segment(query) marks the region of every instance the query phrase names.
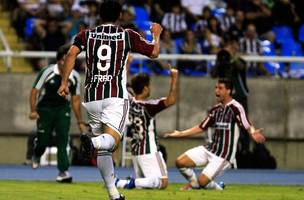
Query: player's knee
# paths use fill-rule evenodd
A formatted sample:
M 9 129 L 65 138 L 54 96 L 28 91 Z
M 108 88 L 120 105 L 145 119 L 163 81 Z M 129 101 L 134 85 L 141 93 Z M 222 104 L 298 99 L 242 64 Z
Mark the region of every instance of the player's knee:
M 210 180 L 206 175 L 202 174 L 198 177 L 198 182 L 201 187 L 205 187 L 210 181 Z
M 96 137 L 92 139 L 93 144 L 95 144 L 94 147 L 100 150 L 111 151 L 113 151 L 115 147 L 115 140 L 112 135 L 108 134 L 103 134 L 101 135 Z
M 160 189 L 164 189 L 167 188 L 167 187 L 169 183 L 168 178 L 162 178 L 161 181 Z
M 185 164 L 182 159 L 178 158 L 177 158 L 175 162 L 175 164 L 177 168 L 181 168 L 185 167 Z

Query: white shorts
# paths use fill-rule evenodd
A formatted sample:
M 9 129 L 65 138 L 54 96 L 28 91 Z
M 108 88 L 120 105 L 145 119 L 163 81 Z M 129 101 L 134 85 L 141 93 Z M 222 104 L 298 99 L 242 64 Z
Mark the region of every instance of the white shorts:
M 184 153 L 197 165 L 195 166 L 205 166 L 205 167 L 202 172 L 205 175 L 211 180 L 215 179 L 214 178 L 225 170 L 231 167 L 230 162 L 222 158 L 217 156 L 209 151 L 203 146 L 199 146 L 188 150 Z
M 168 177 L 167 168 L 166 164 L 164 160 L 161 152 L 154 152 L 156 153 L 142 155 L 132 156 L 133 163 L 134 169 L 136 176 L 136 178 L 140 178 L 149 177 L 154 176 L 152 177 L 166 178 Z
M 94 135 L 99 135 L 103 133 L 102 128 L 103 124 L 105 124 L 110 127 L 112 128 L 122 136 L 125 128 L 127 118 L 128 118 L 129 107 L 129 103 L 128 99 L 116 98 L 108 98 L 106 99 L 97 101 L 93 101 L 84 103 L 83 104 L 88 113 L 90 126 Z

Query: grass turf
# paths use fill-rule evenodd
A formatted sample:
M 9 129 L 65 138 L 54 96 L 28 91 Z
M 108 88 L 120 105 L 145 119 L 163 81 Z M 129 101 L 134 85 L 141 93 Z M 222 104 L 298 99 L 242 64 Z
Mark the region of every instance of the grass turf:
M 227 185 L 224 191 L 210 191 L 203 190 L 181 191 L 178 189 L 183 185 L 179 184 L 172 184 L 165 190 L 148 190 L 144 189 L 140 190 L 119 190 L 125 195 L 127 200 L 196 200 L 200 199 L 215 200 L 304 200 L 304 186 L 284 186 L 262 185 Z M 107 200 L 107 192 L 102 184 L 94 183 L 85 183 L 81 182 L 70 184 L 59 184 L 54 182 L 32 181 L 0 181 L 0 200 Z

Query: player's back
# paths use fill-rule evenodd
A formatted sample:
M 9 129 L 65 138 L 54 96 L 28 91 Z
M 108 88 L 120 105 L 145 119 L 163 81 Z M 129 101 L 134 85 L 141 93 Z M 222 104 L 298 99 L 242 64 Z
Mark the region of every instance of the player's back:
M 126 81 L 126 71 L 125 67 L 127 59 L 128 53 L 130 50 L 129 40 L 128 35 L 125 30 L 117 26 L 108 24 L 110 25 L 102 25 L 90 30 L 86 31 L 86 59 L 87 63 L 86 84 L 86 94 L 85 99 L 86 101 L 99 100 L 106 98 L 112 97 L 127 98 L 124 94 L 126 94 L 124 85 Z
M 153 44 L 147 41 L 135 31 L 128 29 L 124 29 L 119 26 L 111 24 L 104 24 L 92 29 L 80 32 L 75 38 L 74 44 L 81 50 L 86 51 L 86 63 L 87 61 L 85 88 L 85 102 L 100 100 L 112 97 L 128 99 L 128 93 L 126 87 L 126 69 L 126 65 L 129 52 L 139 53 L 151 57 L 154 46 Z

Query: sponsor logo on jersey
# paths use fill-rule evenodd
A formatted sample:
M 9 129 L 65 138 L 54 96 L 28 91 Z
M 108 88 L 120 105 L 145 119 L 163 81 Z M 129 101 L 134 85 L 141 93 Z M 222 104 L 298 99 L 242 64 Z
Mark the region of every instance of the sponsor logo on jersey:
M 113 77 L 112 75 L 94 75 L 94 77 L 93 82 L 97 82 L 95 81 L 101 82 L 105 82 L 110 81 L 114 78 Z
M 114 33 L 110 34 L 102 33 L 95 33 L 91 32 L 89 37 L 90 39 L 105 40 L 115 40 L 113 41 L 119 40 L 123 40 L 123 33 Z
M 214 128 L 217 129 L 226 130 L 230 130 L 230 123 L 220 122 L 218 122 L 216 123 Z

